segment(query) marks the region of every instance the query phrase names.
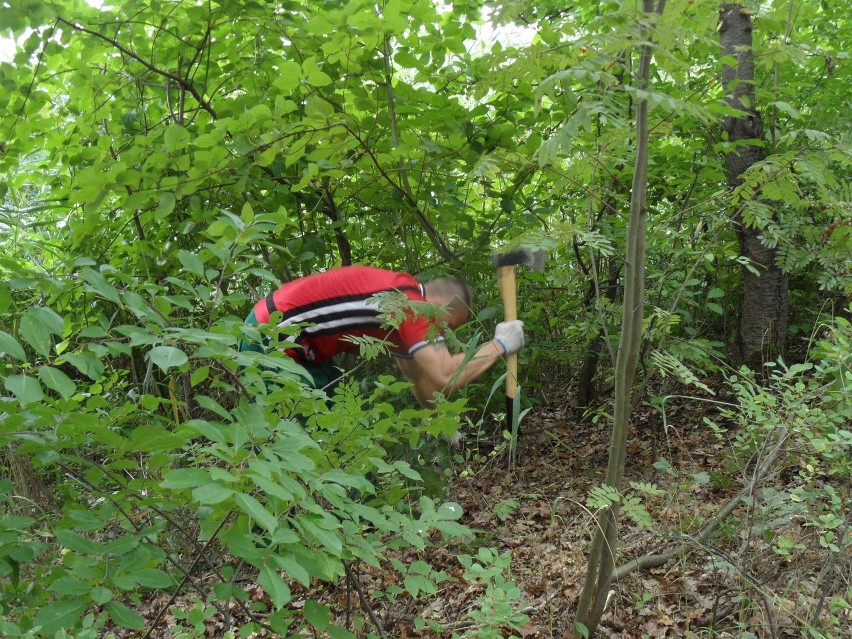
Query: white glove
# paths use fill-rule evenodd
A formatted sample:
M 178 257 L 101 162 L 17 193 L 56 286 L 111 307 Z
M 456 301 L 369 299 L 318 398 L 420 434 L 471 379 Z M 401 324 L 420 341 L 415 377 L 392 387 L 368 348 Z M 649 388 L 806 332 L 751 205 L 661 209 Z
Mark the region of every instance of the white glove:
M 504 351 L 504 355 L 518 352 L 524 345 L 523 321 L 519 320 L 498 323 L 496 327 L 494 341 L 496 341 Z

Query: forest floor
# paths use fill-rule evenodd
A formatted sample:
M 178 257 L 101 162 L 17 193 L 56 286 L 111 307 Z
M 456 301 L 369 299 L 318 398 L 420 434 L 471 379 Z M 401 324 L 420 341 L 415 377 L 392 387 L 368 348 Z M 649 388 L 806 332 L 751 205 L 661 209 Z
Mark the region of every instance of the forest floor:
M 444 500 L 458 502 L 466 512 L 461 522 L 481 532 L 476 546 L 440 542 L 423 552 L 410 551 L 396 556 L 406 566 L 422 558 L 448 577 L 434 594 L 402 595 L 392 604 L 370 597 L 370 592 L 387 591 L 401 578 L 396 570 L 353 565 L 356 582 L 314 591 L 293 587 L 294 605 L 315 598 L 362 629 L 355 634 L 376 633 L 375 623 L 381 623 L 385 637 L 487 637 L 560 638 L 568 636 L 584 577 L 594 517 L 585 502 L 590 490 L 603 482 L 608 457 L 609 430 L 604 423 L 578 423 L 567 403 L 538 406 L 524 419 L 516 463 L 510 467 L 506 451 L 485 440 L 464 442 L 457 454 L 480 461 L 469 463 L 468 472 L 453 479 Z M 818 606 L 826 611 L 831 594 L 848 597 L 849 573 L 829 574 L 825 554 L 807 531 L 791 524 L 784 533 L 804 546 L 792 562 L 780 557 L 750 525 L 750 509 L 741 505 L 706 543 L 690 545 L 691 552 L 661 567 L 633 572 L 612 585 L 608 604 L 596 636 L 632 638 L 802 637 L 802 621 L 810 621 Z M 721 424 L 715 405 L 695 398 L 673 398 L 667 405 L 665 430 L 658 412 L 645 405 L 634 412 L 627 454 L 626 481 L 655 484 L 662 492 L 642 499 L 654 522 L 650 530 L 622 517 L 618 565 L 646 554 L 663 552 L 694 534 L 742 488 L 742 481 L 723 487 L 708 479 L 730 459 L 732 432 L 720 436 L 704 423 L 706 416 Z M 514 607 L 528 617 L 518 630 L 498 629 L 496 634 L 477 634 L 476 613 L 486 586 L 465 579 L 458 555 L 474 555 L 483 546 L 511 555 L 511 576 L 521 593 Z M 147 636 L 167 639 L 177 635 L 168 629 L 173 613 L 161 618 L 162 629 Z M 223 619 L 207 620 L 207 637 L 223 636 Z M 841 636 L 852 636 L 852 622 L 847 613 L 840 622 Z M 266 598 L 260 587 L 250 581 L 245 588 L 259 602 Z M 417 617 L 437 623 L 443 630 L 415 627 Z M 664 475 L 654 467 L 661 458 L 677 471 Z M 171 605 L 190 608 L 191 592 Z M 164 604 L 147 601 L 148 616 Z M 495 620 L 501 612 L 497 607 L 485 615 Z M 783 477 L 771 476 L 768 483 L 783 484 Z M 358 589 L 367 596 L 360 604 Z

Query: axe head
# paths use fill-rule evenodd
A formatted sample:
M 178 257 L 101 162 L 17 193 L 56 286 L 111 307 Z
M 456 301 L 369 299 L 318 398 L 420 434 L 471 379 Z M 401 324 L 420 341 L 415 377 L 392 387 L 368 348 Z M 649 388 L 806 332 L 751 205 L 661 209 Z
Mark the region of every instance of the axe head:
M 504 253 L 499 253 L 492 256 L 493 265 L 497 267 L 516 266 L 524 266 L 539 272 L 544 272 L 545 256 L 545 250 L 518 248 Z

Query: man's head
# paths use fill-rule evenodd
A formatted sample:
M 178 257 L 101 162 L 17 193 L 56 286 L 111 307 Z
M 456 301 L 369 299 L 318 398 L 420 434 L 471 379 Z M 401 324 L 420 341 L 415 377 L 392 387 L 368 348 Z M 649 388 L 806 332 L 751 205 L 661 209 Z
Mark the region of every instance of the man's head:
M 445 277 L 433 280 L 424 284 L 426 301 L 437 306 L 444 306 L 448 312 L 444 320 L 451 329 L 456 329 L 469 320 L 471 311 L 471 296 L 469 288 L 465 282 L 458 279 Z

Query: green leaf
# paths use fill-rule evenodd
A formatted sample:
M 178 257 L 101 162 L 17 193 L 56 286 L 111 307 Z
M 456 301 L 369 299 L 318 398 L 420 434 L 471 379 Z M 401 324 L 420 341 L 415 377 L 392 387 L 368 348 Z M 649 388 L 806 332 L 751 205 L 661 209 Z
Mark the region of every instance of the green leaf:
M 168 588 L 174 585 L 174 580 L 164 570 L 150 568 L 138 570 L 134 573 L 137 583 L 148 588 L 161 589 Z
M 201 259 L 194 253 L 184 250 L 180 250 L 178 253 L 178 258 L 187 273 L 196 275 L 200 277 L 204 277 L 204 265 Z
M 297 581 L 305 587 L 309 587 L 311 582 L 311 575 L 300 563 L 290 556 L 282 554 L 277 554 L 273 559 L 277 566 L 282 569 L 293 579 Z
M 27 310 L 21 320 L 19 331 L 21 337 L 30 344 L 37 353 L 46 357 L 50 356 L 51 340 L 51 335 L 62 335 L 63 323 L 62 318 L 49 308 L 43 307 L 36 307 Z
M 101 556 L 107 552 L 106 546 L 103 544 L 71 530 L 63 530 L 61 529 L 56 531 L 56 537 L 60 544 L 72 551 L 83 554 Z
M 143 424 L 134 429 L 130 437 L 131 445 L 131 450 L 138 452 L 168 452 L 176 449 L 182 446 L 186 442 L 186 438 L 168 430 L 159 425 Z
M 113 592 L 107 588 L 101 586 L 97 586 L 91 590 L 89 595 L 94 602 L 99 605 L 105 604 L 113 599 Z
M 132 630 L 142 630 L 145 626 L 145 619 L 140 615 L 123 604 L 113 601 L 106 604 L 106 609 L 113 621 L 120 627 Z
M 210 370 L 210 366 L 203 366 L 195 370 L 194 370 L 190 378 L 190 383 L 192 387 L 196 386 L 200 383 L 206 380 L 209 376 Z
M 329 75 L 322 71 L 315 69 L 308 74 L 306 81 L 309 85 L 317 87 L 327 86 L 333 82 Z
M 235 496 L 234 500 L 242 511 L 251 517 L 257 523 L 270 533 L 274 533 L 278 525 L 278 519 L 264 507 L 257 499 L 250 495 L 240 493 Z
M 171 368 L 180 366 L 184 364 L 188 361 L 188 356 L 182 351 L 175 347 L 161 345 L 153 348 L 146 356 L 164 372 Z
M 34 625 L 40 627 L 39 635 L 52 637 L 58 632 L 63 629 L 75 627 L 80 621 L 83 614 L 88 607 L 88 603 L 79 599 L 71 601 L 60 601 L 40 609 L 33 620 Z
M 322 519 L 313 515 L 301 515 L 296 518 L 296 524 L 307 537 L 318 543 L 337 556 L 343 549 L 343 543 L 341 537 L 335 532 L 322 527 L 320 524 L 325 523 Z
M 5 380 L 4 387 L 9 391 L 13 393 L 21 405 L 23 406 L 43 400 L 44 396 L 41 386 L 35 378 L 25 375 L 12 375 Z
M 189 132 L 184 127 L 179 124 L 173 124 L 167 128 L 164 134 L 164 141 L 166 149 L 171 152 L 176 152 L 185 148 L 188 144 L 191 137 Z
M 306 102 L 305 111 L 309 117 L 315 117 L 319 119 L 323 119 L 331 117 L 335 111 L 332 106 L 326 99 L 314 94 L 309 96 Z
M 61 370 L 51 366 L 43 365 L 38 370 L 39 378 L 46 387 L 57 392 L 65 399 L 71 397 L 76 391 L 76 385 L 72 379 Z
M 692 474 L 693 479 L 697 484 L 704 485 L 709 484 L 710 480 L 710 475 L 705 471 L 700 471 Z
M 174 194 L 169 192 L 161 193 L 158 206 L 155 212 L 157 218 L 160 219 L 164 218 L 171 214 L 176 205 L 176 199 Z
M 104 365 L 94 353 L 90 352 L 76 353 L 63 355 L 64 360 L 71 364 L 81 372 L 92 380 L 97 381 L 103 373 L 104 369 Z
M 289 93 L 299 85 L 301 79 L 302 71 L 301 66 L 293 60 L 285 60 L 279 64 L 279 66 L 276 79 L 272 83 L 274 87 L 284 93 Z
M 437 511 L 437 515 L 442 519 L 449 520 L 455 520 L 460 519 L 464 512 L 462 507 L 458 503 L 452 502 L 441 504 Z
M 8 355 L 22 361 L 26 361 L 26 355 L 24 349 L 14 337 L 6 332 L 0 331 L 0 353 Z
M 117 304 L 121 301 L 120 295 L 117 289 L 107 281 L 103 274 L 90 268 L 85 268 L 82 272 L 83 277 L 90 286 L 93 291 L 102 297 Z
M 199 486 L 192 491 L 193 499 L 202 504 L 208 505 L 220 503 L 235 494 L 235 491 L 218 483 L 212 482 Z
M 275 569 L 268 564 L 264 564 L 261 568 L 258 577 L 258 582 L 271 599 L 274 607 L 279 608 L 290 602 L 292 598 L 290 589 L 288 585 L 280 576 Z
M 397 469 L 402 475 L 408 478 L 417 481 L 423 480 L 420 474 L 411 467 L 409 463 L 403 460 L 399 460 L 393 464 L 393 468 Z
M 169 489 L 178 489 L 193 488 L 210 482 L 210 474 L 206 470 L 198 468 L 179 468 L 167 472 L 164 480 L 160 483 L 161 487 Z
M 63 331 L 64 319 L 49 307 L 34 307 L 31 311 L 32 316 L 38 320 L 44 327 L 54 335 L 61 336 Z
M 328 628 L 327 631 L 329 635 L 332 639 L 356 639 L 355 635 L 354 635 L 349 631 L 345 628 L 335 625 Z
M 307 621 L 318 630 L 325 630 L 331 624 L 331 612 L 329 608 L 310 599 L 305 602 L 304 611 L 305 620 Z

